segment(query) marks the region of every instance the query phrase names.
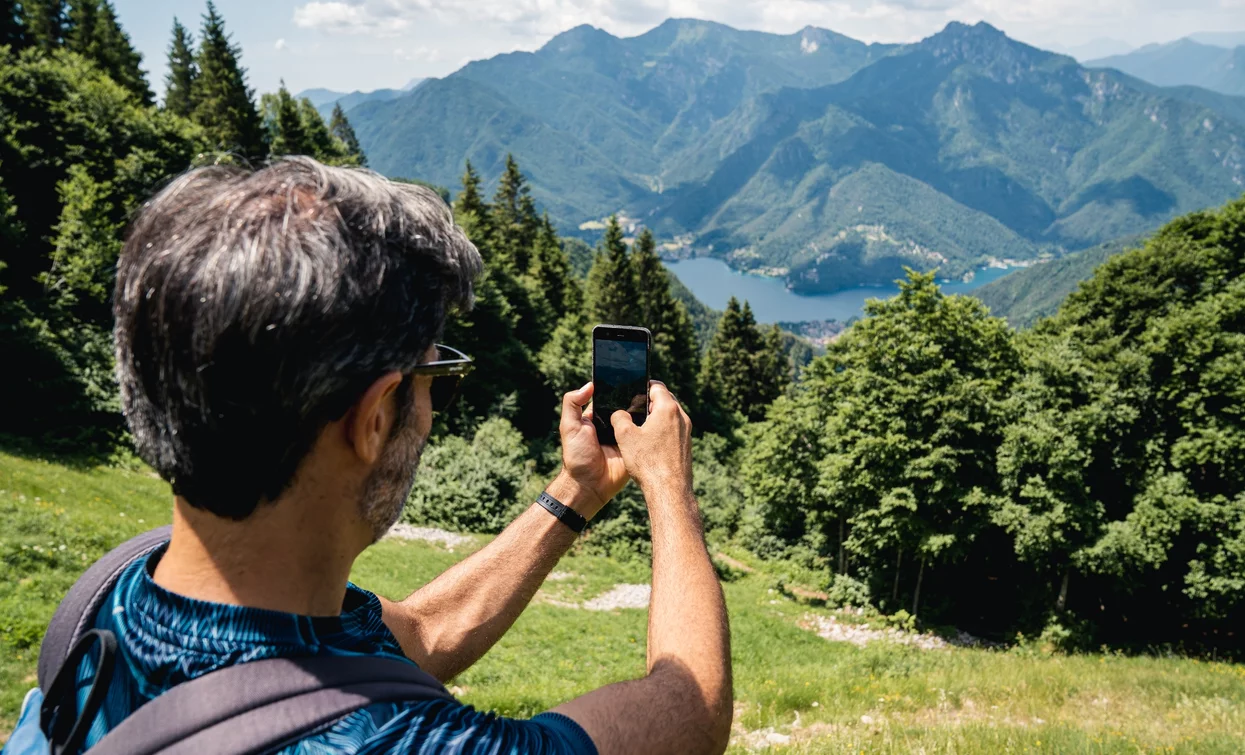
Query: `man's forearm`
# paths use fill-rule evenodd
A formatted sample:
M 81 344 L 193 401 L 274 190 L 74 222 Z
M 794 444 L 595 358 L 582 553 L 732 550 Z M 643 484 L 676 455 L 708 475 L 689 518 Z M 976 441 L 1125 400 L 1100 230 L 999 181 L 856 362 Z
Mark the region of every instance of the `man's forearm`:
M 690 492 L 655 495 L 684 497 L 672 505 L 672 499 L 648 500 L 653 544 L 653 571 L 648 636 L 648 674 L 644 679 L 616 683 L 588 693 L 553 709 L 576 720 L 591 735 L 601 755 L 641 752 L 659 755 L 686 755 L 690 753 L 721 753 L 727 746 L 732 714 L 732 696 L 728 624 L 722 591 L 706 549 L 694 499 Z
M 701 708 L 691 720 L 704 722 L 702 731 L 688 732 L 687 752 L 713 750 L 719 742 L 724 749 L 732 714 L 732 684 L 730 668 L 729 631 L 723 593 L 705 545 L 698 507 L 690 491 L 658 491 L 652 495 L 671 497 L 668 501 L 649 500 L 653 553 L 652 595 L 650 607 L 647 655 L 650 676 L 666 674 L 669 684 L 687 685 L 690 697 Z
M 409 657 L 440 680 L 448 680 L 469 667 L 487 652 L 517 619 L 554 566 L 575 541 L 576 533 L 534 503 L 502 532 L 493 541 L 399 603 L 384 601 L 385 620 Z M 551 495 L 572 508 L 593 507 L 585 498 L 593 495 L 561 475 L 547 488 Z

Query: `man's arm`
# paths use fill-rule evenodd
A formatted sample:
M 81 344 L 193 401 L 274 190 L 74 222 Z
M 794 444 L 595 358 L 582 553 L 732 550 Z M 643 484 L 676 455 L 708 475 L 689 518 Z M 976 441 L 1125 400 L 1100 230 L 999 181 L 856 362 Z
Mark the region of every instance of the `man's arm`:
M 627 469 L 643 490 L 650 514 L 653 552 L 652 589 L 648 629 L 648 673 L 643 679 L 608 685 L 553 709 L 577 721 L 594 741 L 600 754 L 642 753 L 679 755 L 724 752 L 728 742 L 733 708 L 728 621 L 722 591 L 705 546 L 699 512 L 691 488 L 690 421 L 665 387 L 656 382 L 651 389 L 652 413 L 643 426 L 635 426 L 629 414 L 619 411 L 611 418 Z
M 535 503 L 486 546 L 398 603 L 381 598 L 385 621 L 409 658 L 443 682 L 462 672 L 485 654 L 517 619 L 554 566 L 574 542 L 576 534 Z M 628 480 L 618 449 L 599 447 L 590 415 L 580 409 L 592 397 L 592 384 L 564 396 L 560 427 L 564 469 L 546 489 L 549 494 L 589 520 Z

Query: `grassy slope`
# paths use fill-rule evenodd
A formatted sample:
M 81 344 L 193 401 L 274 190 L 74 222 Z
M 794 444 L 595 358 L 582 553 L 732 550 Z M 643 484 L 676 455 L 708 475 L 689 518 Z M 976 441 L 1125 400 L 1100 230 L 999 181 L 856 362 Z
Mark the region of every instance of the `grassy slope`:
M 1245 748 L 1245 666 L 1165 657 L 1076 656 L 1056 657 L 986 650 L 922 651 L 876 643 L 864 649 L 827 642 L 797 627 L 803 616 L 825 611 L 800 605 L 772 591 L 771 579 L 758 571 L 725 585 L 731 616 L 738 716 L 733 751 L 743 752 L 746 741 L 764 739 L 765 729 L 792 736 L 790 749 L 797 752 L 944 753 L 1046 752 L 1071 753 L 1236 753 Z M 103 469 L 73 469 L 0 453 L 0 550 L 5 555 L 0 580 L 0 732 L 12 726 L 23 691 L 34 683 L 35 643 L 58 598 L 86 562 L 122 538 L 168 518 L 165 486 L 145 473 Z M 643 582 L 648 574 L 644 565 L 572 554 L 558 568 L 571 577 L 549 584 L 512 630 L 486 658 L 455 681 L 462 700 L 509 715 L 529 715 L 602 684 L 635 676 L 643 672 L 646 613 L 636 609 L 597 613 L 552 605 L 548 600 L 577 601 L 597 595 L 614 584 Z M 385 541 L 364 554 L 356 565 L 354 580 L 383 594 L 400 597 L 464 555 L 423 543 Z M 567 645 L 579 649 L 574 660 L 565 656 Z

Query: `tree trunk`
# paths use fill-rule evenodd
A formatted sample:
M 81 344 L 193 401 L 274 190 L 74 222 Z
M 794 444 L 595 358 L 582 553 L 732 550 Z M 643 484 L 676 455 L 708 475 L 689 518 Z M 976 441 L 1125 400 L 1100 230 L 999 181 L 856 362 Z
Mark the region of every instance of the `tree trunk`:
M 845 537 L 845 521 L 844 517 L 840 517 L 839 526 L 839 573 L 845 575 L 847 570 L 846 566 Z
M 897 606 L 898 604 L 899 587 L 902 561 L 902 548 L 898 548 L 895 573 L 893 584 L 892 597 L 892 603 Z
M 922 556 L 918 573 L 918 577 L 914 593 L 912 612 L 911 612 L 914 618 L 917 616 L 918 612 L 920 593 L 923 577 L 923 573 L 925 565 L 925 557 Z
M 1056 606 L 1057 611 L 1061 612 L 1065 610 L 1070 577 L 1070 568 L 1065 570 L 1062 579 L 1061 586 Z

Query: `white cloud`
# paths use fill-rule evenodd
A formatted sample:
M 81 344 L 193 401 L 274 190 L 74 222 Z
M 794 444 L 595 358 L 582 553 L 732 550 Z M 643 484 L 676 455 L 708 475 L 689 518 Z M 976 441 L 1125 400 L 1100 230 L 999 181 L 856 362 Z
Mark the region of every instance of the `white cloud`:
M 414 62 L 431 63 L 437 62 L 441 60 L 441 55 L 438 49 L 421 45 L 414 48 L 395 48 L 393 51 L 394 56 L 401 60 Z
M 287 47 L 287 43 L 284 38 L 280 38 L 276 40 L 274 45 L 274 49 L 278 51 L 284 51 Z
M 323 31 L 380 36 L 393 36 L 406 29 L 410 22 L 403 5 L 415 5 L 415 3 L 402 3 L 398 1 L 351 3 L 334 0 L 324 1 L 316 0 L 297 7 L 294 12 L 293 21 L 297 27 L 309 29 L 319 29 Z

